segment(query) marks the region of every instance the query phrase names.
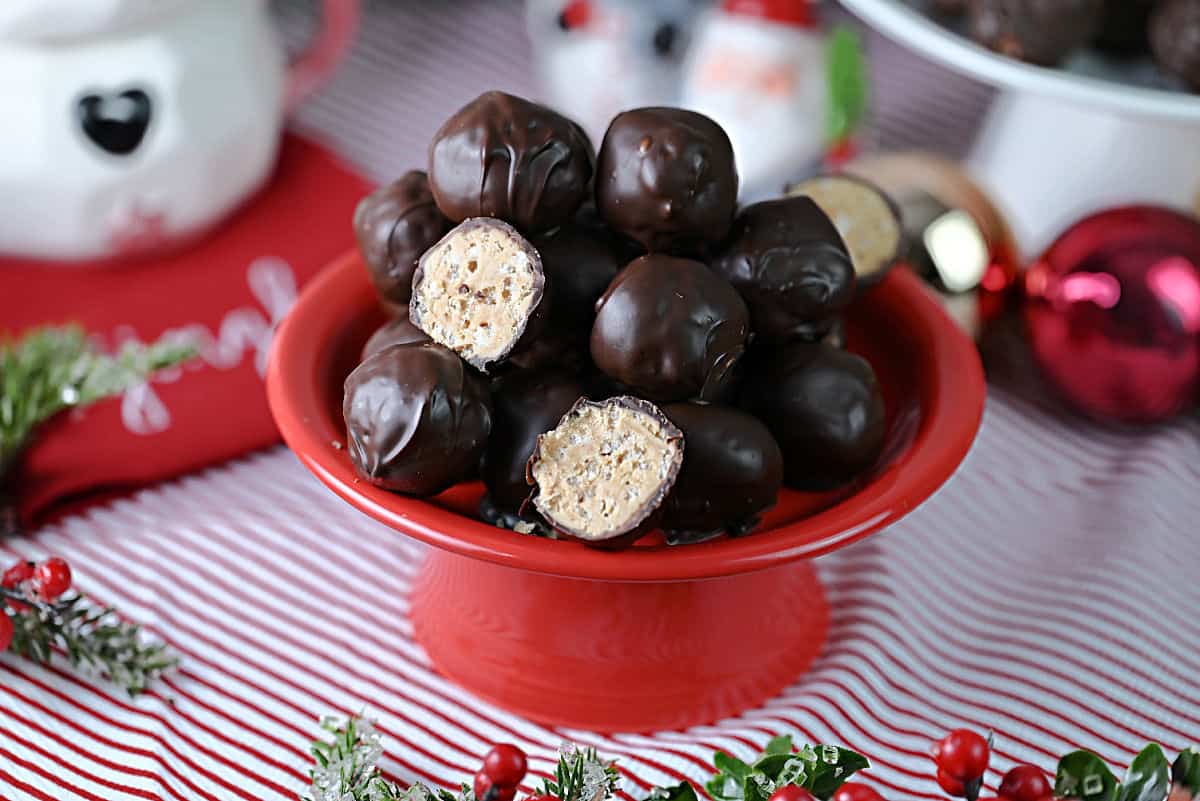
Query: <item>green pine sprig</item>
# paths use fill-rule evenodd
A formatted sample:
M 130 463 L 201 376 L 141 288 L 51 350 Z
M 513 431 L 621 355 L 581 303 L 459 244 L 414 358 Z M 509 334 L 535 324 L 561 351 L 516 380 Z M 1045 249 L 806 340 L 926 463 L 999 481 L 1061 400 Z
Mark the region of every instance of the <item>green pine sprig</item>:
M 34 328 L 18 339 L 0 339 L 0 471 L 14 464 L 18 455 L 29 442 L 38 427 L 64 410 L 84 406 L 120 393 L 143 382 L 155 372 L 184 362 L 197 354 L 194 345 L 180 342 L 179 337 L 165 337 L 152 344 L 127 343 L 113 356 L 99 352 L 79 325 Z
M 321 720 L 321 728 L 333 737 L 314 741 L 310 750 L 316 764 L 309 770 L 310 788 L 300 797 L 305 801 L 476 801 L 470 787 L 463 785 L 457 794 L 443 789 L 434 790 L 421 783 L 415 783 L 405 790 L 381 776 L 378 763 L 383 753 L 381 737 L 371 720 L 361 716 L 352 716 L 345 720 L 327 716 Z
M 553 780 L 544 779 L 538 790 L 539 794 L 557 797 L 561 801 L 604 801 L 614 795 L 619 790 L 621 778 L 614 761 L 601 760 L 594 748 L 579 749 L 567 742 L 560 750 L 560 757 Z
M 96 607 L 80 593 L 51 604 L 35 601 L 24 595 L 0 589 L 0 600 L 9 600 L 7 613 L 13 625 L 13 637 L 8 649 L 16 654 L 43 664 L 51 662 L 56 651 L 62 653 L 74 668 L 109 680 L 134 695 L 145 690 L 150 682 L 177 666 L 178 658 L 165 644 L 145 639 L 139 625 L 120 619 L 112 607 Z M 1 604 L 0 614 L 6 614 Z

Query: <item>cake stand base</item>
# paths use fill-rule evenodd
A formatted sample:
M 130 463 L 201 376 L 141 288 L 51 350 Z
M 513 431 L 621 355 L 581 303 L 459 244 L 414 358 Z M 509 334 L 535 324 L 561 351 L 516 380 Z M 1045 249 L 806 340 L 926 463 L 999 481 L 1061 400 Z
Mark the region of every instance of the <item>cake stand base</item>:
M 812 565 L 804 560 L 763 571 L 705 580 L 635 583 L 594 581 L 533 573 L 439 550 L 431 550 L 412 589 L 411 613 L 416 636 L 439 671 L 473 693 L 502 708 L 541 723 L 605 732 L 637 732 L 676 729 L 713 722 L 763 703 L 801 675 L 817 656 L 828 634 L 829 608 Z

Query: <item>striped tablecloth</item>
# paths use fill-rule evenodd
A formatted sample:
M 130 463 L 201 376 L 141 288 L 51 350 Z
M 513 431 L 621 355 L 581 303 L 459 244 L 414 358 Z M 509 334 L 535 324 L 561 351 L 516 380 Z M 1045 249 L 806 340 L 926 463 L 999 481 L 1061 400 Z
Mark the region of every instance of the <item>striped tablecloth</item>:
M 1018 359 L 993 366 L 994 383 L 979 441 L 959 474 L 935 498 L 890 530 L 818 562 L 833 608 L 831 641 L 812 671 L 773 701 L 736 719 L 686 732 L 608 737 L 533 725 L 470 697 L 434 673 L 412 638 L 405 597 L 421 548 L 342 505 L 279 449 L 169 485 L 0 545 L 2 560 L 56 553 L 71 560 L 81 589 L 129 614 L 183 655 L 182 669 L 136 700 L 65 670 L 0 656 L 0 799 L 291 799 L 302 790 L 319 714 L 365 711 L 378 718 L 388 752 L 383 765 L 390 778 L 452 785 L 470 776 L 493 741 L 513 741 L 530 752 L 535 775 L 549 770 L 559 741 L 572 739 L 620 759 L 628 795 L 639 799 L 654 784 L 706 777 L 714 748 L 747 757 L 775 734 L 794 731 L 803 740 L 842 743 L 871 756 L 867 778 L 892 799 L 938 797 L 927 754 L 931 741 L 960 724 L 997 732 L 995 768 L 1027 760 L 1051 769 L 1057 756 L 1077 745 L 1123 767 L 1147 739 L 1175 750 L 1200 740 L 1200 577 L 1200 421 L 1192 418 L 1145 433 L 1112 432 L 1064 415 L 1038 388 Z M 363 39 L 336 82 L 302 112 L 298 123 L 383 180 L 418 162 L 429 133 L 461 100 L 487 87 L 532 91 L 518 10 L 509 2 L 371 2 Z M 873 40 L 880 138 L 890 146 L 929 145 L 960 151 L 970 140 L 969 122 L 987 103 L 989 93 Z M 291 36 L 304 35 L 307 8 L 281 8 Z

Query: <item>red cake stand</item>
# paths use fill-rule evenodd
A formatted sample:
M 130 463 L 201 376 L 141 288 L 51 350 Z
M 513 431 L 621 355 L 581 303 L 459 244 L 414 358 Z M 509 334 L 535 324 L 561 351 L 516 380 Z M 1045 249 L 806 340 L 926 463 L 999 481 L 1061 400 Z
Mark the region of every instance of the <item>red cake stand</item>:
M 356 364 L 363 341 L 383 319 L 358 256 L 348 254 L 311 282 L 278 332 L 267 378 L 270 403 L 285 441 L 316 476 L 351 505 L 400 532 L 431 545 L 411 597 L 414 634 L 440 672 L 496 705 L 543 723 L 610 732 L 673 729 L 715 721 L 761 703 L 801 675 L 818 655 L 827 636 L 829 609 L 810 559 L 854 542 L 900 519 L 942 486 L 964 458 L 978 430 L 985 398 L 985 381 L 975 349 L 911 273 L 899 268 L 855 304 L 847 320 L 849 348 L 870 359 L 880 378 L 888 410 L 887 446 L 879 467 L 856 484 L 831 495 L 785 491 L 753 536 L 671 547 L 651 537 L 630 550 L 608 553 L 573 542 L 541 539 L 491 527 L 477 519 L 480 484 L 462 484 L 432 499 L 413 499 L 374 488 L 357 477 L 346 453 L 341 408 L 343 379 Z

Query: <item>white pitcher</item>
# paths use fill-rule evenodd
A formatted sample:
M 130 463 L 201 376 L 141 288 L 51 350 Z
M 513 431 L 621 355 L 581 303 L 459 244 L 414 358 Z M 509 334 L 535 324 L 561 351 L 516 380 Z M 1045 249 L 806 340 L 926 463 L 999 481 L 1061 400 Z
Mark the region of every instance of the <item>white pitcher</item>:
M 99 260 L 178 243 L 220 220 L 266 180 L 276 157 L 286 110 L 330 72 L 353 35 L 357 0 L 325 0 L 324 28 L 306 55 L 289 68 L 264 0 L 2 0 L 0 14 L 0 253 L 60 261 Z

